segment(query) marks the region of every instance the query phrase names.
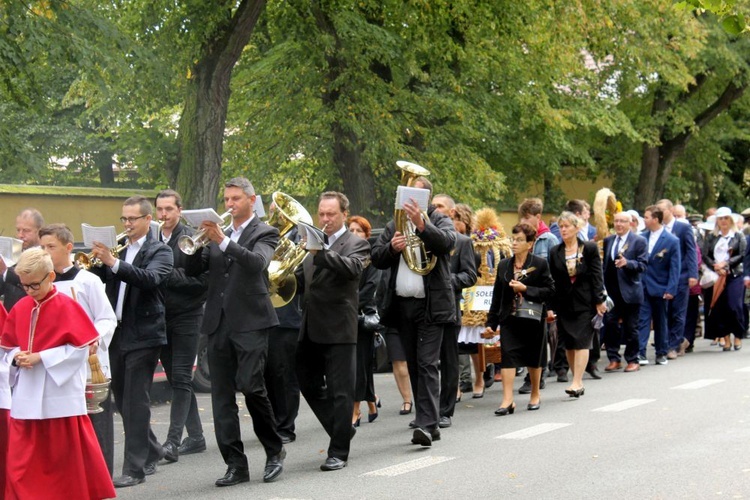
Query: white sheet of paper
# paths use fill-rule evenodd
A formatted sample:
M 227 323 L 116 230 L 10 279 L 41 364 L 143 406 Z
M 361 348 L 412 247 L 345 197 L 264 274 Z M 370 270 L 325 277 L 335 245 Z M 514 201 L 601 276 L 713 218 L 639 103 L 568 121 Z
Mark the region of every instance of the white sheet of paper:
M 93 247 L 94 242 L 99 242 L 103 244 L 108 248 L 115 248 L 117 244 L 116 238 L 117 234 L 114 226 L 96 227 L 83 223 L 81 225 L 83 236 L 85 246 L 89 248 Z
M 395 208 L 399 209 L 403 209 L 404 203 L 413 199 L 418 205 L 422 211 L 427 211 L 429 204 L 429 199 L 430 191 L 426 189 L 403 186 L 398 186 L 396 195 Z
M 304 222 L 300 221 L 298 225 L 299 232 L 306 240 L 306 244 L 305 248 L 308 250 L 319 250 L 323 249 L 327 239 L 325 233 L 321 230 Z
M 203 221 L 209 221 L 214 222 L 220 225 L 224 223 L 219 214 L 212 208 L 203 209 L 183 210 L 182 215 L 183 219 L 187 222 L 187 224 L 195 228 L 199 228 Z
M 254 206 L 254 211 L 256 215 L 260 218 L 262 218 L 266 216 L 266 212 L 263 205 L 262 200 L 260 195 L 256 195 L 256 200 Z
M 0 255 L 8 268 L 15 265 L 17 259 L 21 254 L 23 242 L 18 239 L 4 236 L 0 238 Z

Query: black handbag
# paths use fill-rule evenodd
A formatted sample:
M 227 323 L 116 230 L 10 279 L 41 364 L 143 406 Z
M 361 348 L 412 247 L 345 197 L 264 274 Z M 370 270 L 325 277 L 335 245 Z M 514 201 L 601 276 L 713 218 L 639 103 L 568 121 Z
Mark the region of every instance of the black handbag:
M 522 295 L 516 295 L 515 303 L 516 304 L 512 315 L 520 319 L 528 320 L 532 320 L 537 322 L 541 322 L 543 318 L 544 304 L 525 300 Z
M 363 330 L 368 331 L 374 332 L 380 330 L 380 318 L 378 312 L 372 313 L 360 313 L 358 317 L 359 325 Z

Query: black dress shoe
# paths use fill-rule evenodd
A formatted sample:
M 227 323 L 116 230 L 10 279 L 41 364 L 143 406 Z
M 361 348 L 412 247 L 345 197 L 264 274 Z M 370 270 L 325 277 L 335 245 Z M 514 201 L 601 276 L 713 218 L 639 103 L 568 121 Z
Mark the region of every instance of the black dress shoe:
M 286 456 L 286 451 L 282 446 L 281 452 L 278 454 L 268 458 L 266 462 L 263 477 L 263 482 L 272 482 L 282 473 L 283 469 L 283 463 Z
M 567 373 L 567 370 L 559 370 L 555 373 L 557 373 L 557 382 L 560 383 L 566 383 L 569 381 Z
M 145 475 L 148 476 L 154 475 L 156 472 L 157 464 L 156 460 L 155 462 L 152 462 L 146 463 L 143 470 Z
M 441 434 L 439 430 L 440 429 L 436 429 L 432 431 L 431 432 L 430 434 L 433 442 L 441 440 Z
M 412 440 L 411 439 L 412 444 L 416 444 L 420 445 L 424 447 L 428 447 L 432 446 L 433 439 L 431 433 L 419 428 L 414 429 Z
M 138 478 L 128 475 L 123 475 L 113 479 L 113 485 L 117 488 L 122 488 L 134 486 L 145 482 L 145 477 Z
M 347 466 L 347 461 L 334 457 L 328 457 L 325 462 L 325 463 L 320 466 L 321 471 L 333 471 L 342 469 Z
M 223 477 L 216 480 L 214 485 L 221 487 L 228 486 L 232 486 L 244 482 L 249 482 L 249 471 L 245 469 L 229 467 Z
M 203 436 L 197 438 L 193 437 L 186 437 L 178 448 L 179 455 L 185 455 L 197 453 L 202 452 L 206 450 L 206 442 Z
M 408 427 L 412 429 L 416 429 L 417 427 L 416 422 L 417 421 L 413 420 L 409 422 Z
M 293 442 L 296 440 L 296 436 L 283 435 L 279 436 L 281 437 L 282 444 L 288 444 Z
M 438 426 L 441 428 L 446 428 L 451 427 L 452 423 L 451 418 L 447 416 L 441 416 L 439 420 Z
M 179 461 L 179 454 L 178 447 L 175 443 L 169 442 L 164 443 L 163 447 L 164 459 L 168 462 L 173 463 Z
M 600 379 L 602 378 L 600 374 L 599 373 L 597 366 L 593 364 L 590 364 L 586 369 L 585 371 L 594 379 Z

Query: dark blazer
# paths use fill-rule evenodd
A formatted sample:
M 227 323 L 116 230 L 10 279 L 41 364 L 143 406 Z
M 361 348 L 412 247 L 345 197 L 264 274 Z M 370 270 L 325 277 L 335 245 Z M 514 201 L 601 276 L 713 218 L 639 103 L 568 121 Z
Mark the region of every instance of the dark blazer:
M 622 254 L 627 261 L 626 266 L 616 269 L 616 277 L 620 292 L 625 303 L 630 304 L 639 304 L 643 302 L 643 286 L 641 280 L 641 275 L 646 269 L 648 259 L 647 242 L 644 238 L 629 231 L 624 242 L 617 252 Z M 610 235 L 603 240 L 603 269 L 606 270 L 609 265 L 613 265 L 612 253 L 616 235 Z M 606 289 L 614 289 L 615 285 L 607 282 L 607 275 L 605 271 L 604 276 Z
M 377 286 L 381 279 L 381 271 L 369 264 L 363 271 L 360 280 L 358 295 L 359 295 L 359 313 L 369 315 L 378 313 L 376 294 Z
M 313 342 L 324 344 L 356 344 L 358 327 L 359 297 L 360 278 L 364 270 L 369 264 L 370 246 L 367 241 L 346 231 L 327 249 L 320 250 L 313 256 L 307 256 L 302 265 L 295 273 L 298 281 L 298 289 L 304 290 L 303 303 L 303 315 L 299 338 L 301 341 L 305 336 Z
M 598 304 L 603 303 L 606 299 L 604 291 L 602 268 L 598 247 L 594 242 L 584 242 L 579 239 L 578 244 L 579 248 L 583 248 L 580 260 L 577 264 L 577 277 L 572 284 L 565 263 L 565 242 L 561 243 L 552 249 L 548 256 L 550 271 L 555 284 L 555 297 L 548 306 L 558 314 L 573 313 L 594 310 Z
M 203 249 L 202 258 L 203 270 L 208 269 L 208 294 L 202 327 L 202 333 L 210 335 L 218 329 L 223 311 L 229 331 L 242 332 L 261 330 L 278 325 L 278 319 L 269 295 L 269 280 L 267 270 L 279 240 L 279 233 L 277 229 L 262 222 L 255 215 L 243 231 L 238 241 L 230 241 L 224 253 L 214 241 Z M 224 233 L 231 236 L 231 228 Z
M 455 246 L 456 234 L 452 221 L 446 216 L 436 210 L 434 206 L 428 208 L 428 221 L 426 221 L 424 231 L 417 231 L 415 235 L 422 240 L 427 250 L 437 257 L 436 264 L 432 271 L 423 277 L 426 300 L 425 320 L 429 324 L 446 324 L 455 323 L 456 317 L 455 294 L 451 283 L 450 266 L 450 253 Z M 384 292 L 382 305 L 381 325 L 396 327 L 398 321 L 392 305 L 401 253 L 393 251 L 390 243 L 395 233 L 395 223 L 391 220 L 372 248 L 372 262 L 378 269 L 391 269 L 389 285 Z
M 491 305 L 488 312 L 486 325 L 494 330 L 508 318 L 512 310 L 515 293 L 508 283 L 513 277 L 514 256 L 503 260 L 498 264 Z M 522 294 L 524 298 L 536 303 L 543 303 L 555 296 L 555 283 L 550 273 L 550 269 L 546 259 L 530 254 L 526 258 L 523 269 L 535 268 L 521 281 L 527 286 L 527 290 Z
M 746 278 L 750 279 L 750 233 L 746 239 L 746 250 L 744 259 L 743 263 L 745 279 Z
M 127 248 L 121 251 L 118 257 L 120 260 L 118 272 L 114 274 L 109 266 L 92 267 L 91 271 L 99 276 L 105 284 L 105 291 L 114 310 L 116 306 L 121 282 L 127 284 L 120 325 L 120 349 L 128 351 L 167 344 L 164 296 L 164 286 L 173 267 L 173 254 L 169 247 L 157 240 L 148 232 L 144 243 L 131 265 L 125 262 Z
M 664 230 L 656 242 L 649 257 L 646 271 L 643 276 L 644 292 L 653 297 L 660 297 L 667 293 L 675 296 L 678 289 L 681 265 L 681 259 L 678 238 Z M 647 241 L 647 246 L 650 231 L 646 230 L 642 234 Z
M 740 232 L 735 232 L 734 236 L 728 243 L 728 247 L 730 251 L 729 268 L 732 276 L 735 277 L 743 275 L 744 271 L 743 261 L 745 260 L 747 249 L 747 242 L 745 236 Z M 705 237 L 703 251 L 703 261 L 712 271 L 715 263 L 714 252 L 714 248 L 719 238 L 719 236 L 710 231 Z
M 167 244 L 173 252 L 174 266 L 166 282 L 166 312 L 168 318 L 181 314 L 202 312 L 202 308 L 206 300 L 208 273 L 202 269 L 202 258 L 201 251 L 189 256 L 178 248 L 178 240 L 182 235 L 192 236 L 195 231 L 179 222 L 174 229 Z
M 688 224 L 675 220 L 673 225 L 671 234 L 677 237 L 680 243 L 680 254 L 681 262 L 679 287 L 688 287 L 688 278 L 693 278 L 698 279 L 698 267 L 695 238 L 693 234 L 692 227 Z
M 26 296 L 26 292 L 23 289 L 13 267 L 9 267 L 5 274 L 5 279 L 0 274 L 0 293 L 3 297 L 3 302 L 5 309 L 9 312 L 16 303 L 21 299 Z
M 460 305 L 463 289 L 471 287 L 477 283 L 477 256 L 474 251 L 472 242 L 470 238 L 460 233 L 456 233 L 457 238 L 455 247 L 451 254 L 450 264 L 451 282 L 455 297 L 456 303 L 456 324 L 461 326 L 461 312 Z

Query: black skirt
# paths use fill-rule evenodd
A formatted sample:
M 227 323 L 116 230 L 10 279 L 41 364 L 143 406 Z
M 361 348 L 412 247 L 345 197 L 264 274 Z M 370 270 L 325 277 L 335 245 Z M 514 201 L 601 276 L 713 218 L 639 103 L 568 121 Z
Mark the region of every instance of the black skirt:
M 564 346 L 566 350 L 586 350 L 591 349 L 594 335 L 594 330 L 591 321 L 596 312 L 594 311 L 583 311 L 585 312 L 575 313 L 568 315 L 558 313 L 557 320 L 559 342 Z
M 510 315 L 501 326 L 501 352 L 502 356 L 500 368 L 513 368 L 524 367 L 538 368 L 543 366 L 546 361 L 546 346 L 545 325 L 543 321 L 520 319 Z

